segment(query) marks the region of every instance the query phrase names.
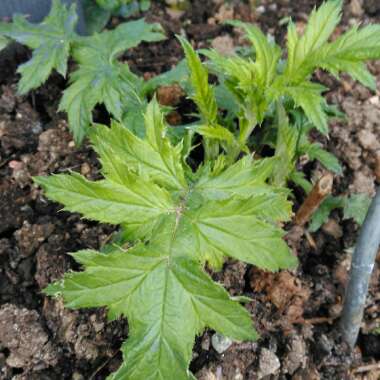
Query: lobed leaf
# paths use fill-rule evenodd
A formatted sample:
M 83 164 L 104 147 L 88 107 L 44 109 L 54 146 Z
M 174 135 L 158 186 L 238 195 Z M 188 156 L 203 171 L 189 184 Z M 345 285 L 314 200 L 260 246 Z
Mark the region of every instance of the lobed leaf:
M 371 59 L 378 59 L 380 56 L 380 25 L 368 25 L 360 29 L 357 25 L 342 35 L 333 42 L 325 46 L 323 52 L 323 60 L 318 64 L 322 67 L 337 76 L 341 72 L 346 72 L 354 78 L 366 86 L 374 90 L 376 89 L 376 84 L 374 78 L 369 72 L 364 62 Z
M 120 183 L 123 182 L 123 173 L 129 169 L 139 173 L 162 186 L 172 190 L 179 190 L 187 188 L 181 161 L 180 147 L 173 147 L 168 140 L 163 138 L 165 134 L 165 128 L 163 122 L 163 116 L 156 101 L 155 100 L 149 104 L 145 120 L 147 139 L 142 139 L 136 136 L 121 124 L 113 122 L 110 128 L 98 125 L 94 127 L 94 131 L 91 135 L 91 140 L 95 149 L 98 153 L 103 166 L 103 171 L 106 176 Z
M 300 37 L 297 33 L 294 24 L 290 23 L 288 29 L 288 58 L 285 73 L 291 82 L 298 83 L 306 79 L 312 72 L 317 65 L 322 49 L 327 42 L 333 32 L 341 19 L 342 0 L 326 1 L 317 9 L 315 7 L 309 18 L 304 34 Z
M 135 226 L 140 226 L 153 220 L 166 213 L 173 212 L 174 206 L 169 193 L 155 185 L 131 174 L 125 174 L 123 186 L 117 183 L 109 180 L 103 180 L 95 182 L 89 181 L 77 173 L 73 173 L 69 175 L 64 174 L 47 177 L 35 177 L 34 181 L 45 189 L 46 194 L 50 199 L 65 204 L 64 210 L 81 213 L 85 218 L 102 222 L 114 224 L 123 224 Z
M 68 113 L 69 123 L 75 139 L 78 143 L 82 141 L 92 120 L 92 110 L 98 104 L 104 104 L 108 112 L 118 120 L 121 120 L 127 107 L 138 107 L 143 102 L 143 98 L 138 89 L 142 86 L 142 81 L 130 72 L 127 64 L 120 63 L 117 59 L 122 52 L 136 46 L 144 41 L 150 42 L 162 40 L 164 37 L 158 24 L 147 24 L 141 19 L 121 24 L 113 30 L 104 32 L 88 37 L 81 38 L 75 46 L 73 53 L 74 58 L 79 64 L 79 68 L 70 76 L 70 85 L 64 92 L 59 109 Z
M 48 287 L 46 293 L 50 295 L 62 295 L 67 306 L 73 308 L 99 306 L 107 306 L 110 319 L 115 319 L 122 315 L 128 317 L 130 329 L 130 337 L 123 346 L 124 362 L 117 372 L 110 376 L 110 379 L 191 379 L 188 369 L 195 337 L 207 326 L 225 335 L 237 340 L 251 340 L 257 337 L 251 323 L 251 319 L 247 311 L 235 301 L 231 300 L 227 292 L 204 273 L 198 263 L 173 252 L 173 248 L 178 246 L 172 242 L 176 239 L 176 221 L 171 218 L 165 224 L 158 246 L 154 241 L 147 245 L 140 244 L 127 251 L 118 250 L 105 254 L 92 251 L 84 251 L 74 254 L 74 258 L 84 265 L 85 272 L 67 274 L 63 280 Z M 169 225 L 171 233 L 166 233 Z
M 45 82 L 54 69 L 63 76 L 66 76 L 67 68 L 67 63 L 73 43 L 76 39 L 75 29 L 78 19 L 76 11 L 75 4 L 71 5 L 69 9 L 58 0 L 53 0 L 51 10 L 48 16 L 40 24 L 36 25 L 29 22 L 22 16 L 18 15 L 14 16 L 12 23 L 0 23 L 0 34 L 14 40 L 27 46 L 33 50 L 32 58 L 26 63 L 19 66 L 18 71 L 21 75 L 21 79 L 17 88 L 21 94 L 25 94 L 31 90 L 38 87 Z
M 184 50 L 189 71 L 191 84 L 194 90 L 192 97 L 198 108 L 206 124 L 213 125 L 216 123 L 218 109 L 213 88 L 208 84 L 208 72 L 205 66 L 201 62 L 199 57 L 187 40 L 179 36 L 178 38 Z
M 198 241 L 200 251 L 213 266 L 219 267 L 226 255 L 255 265 L 266 270 L 275 271 L 285 268 L 290 268 L 296 265 L 297 259 L 290 251 L 283 239 L 283 232 L 272 224 L 265 221 L 282 219 L 286 212 L 291 213 L 290 205 L 285 199 L 281 202 L 280 198 L 262 194 L 241 200 L 234 198 L 222 201 L 209 201 L 192 215 L 190 215 Z

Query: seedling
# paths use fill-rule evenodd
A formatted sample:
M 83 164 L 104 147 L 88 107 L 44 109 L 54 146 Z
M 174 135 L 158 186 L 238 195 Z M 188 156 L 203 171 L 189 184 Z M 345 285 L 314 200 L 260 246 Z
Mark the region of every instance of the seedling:
M 209 84 L 208 70 L 187 40 L 180 38 L 186 57 L 192 88 L 191 97 L 199 109 L 199 121 L 186 129 L 181 143 L 173 144 L 169 139 L 163 115 L 155 99 L 150 102 L 145 115 L 145 133 L 138 136 L 132 132 L 131 119 L 123 122 L 122 94 L 133 95 L 134 78 L 128 69 L 113 58 L 127 46 L 118 38 L 95 36 L 93 40 L 85 40 L 74 56 L 80 65 L 62 102 L 77 125 L 90 124 L 89 111 L 101 98 L 115 119 L 110 128 L 95 124 L 88 132 L 92 143 L 100 158 L 104 179 L 93 182 L 75 173 L 36 178 L 35 182 L 44 188 L 49 198 L 65 205 L 65 210 L 81 213 L 87 219 L 120 225 L 119 236 L 101 251 L 86 250 L 71 254 L 83 267 L 84 271 L 67 273 L 63 279 L 47 287 L 45 294 L 62 297 L 69 308 L 106 307 L 110 320 L 127 316 L 130 328 L 129 338 L 123 346 L 124 363 L 109 379 L 193 379 L 188 369 L 195 337 L 207 326 L 234 340 L 253 340 L 257 338 L 249 313 L 205 272 L 205 265 L 216 270 L 221 268 L 225 257 L 232 257 L 270 271 L 296 267 L 297 261 L 285 243 L 279 223 L 290 219 L 291 204 L 288 200 L 289 191 L 284 186 L 295 170 L 296 148 L 305 139 L 293 124 L 292 110 L 300 112 L 323 133 L 327 133 L 327 118 L 322 95 L 323 87 L 310 81 L 310 76 L 318 66 L 335 74 L 344 71 L 372 88 L 375 83 L 362 62 L 380 56 L 380 26 L 355 27 L 334 41 L 327 41 L 340 19 L 341 1 L 327 2 L 313 13 L 303 36 L 299 36 L 291 22 L 288 31 L 288 60 L 281 62 L 281 48 L 269 41 L 255 26 L 239 23 L 234 24 L 245 28 L 255 47 L 256 58 L 222 57 L 215 52 L 206 52 L 220 80 L 238 106 L 238 124 L 225 123 L 219 111 L 215 88 Z M 255 128 L 276 119 L 275 157 L 259 159 L 250 152 L 251 136 Z M 195 145 L 192 136 L 196 133 L 202 136 L 204 159 L 192 168 L 188 164 L 188 158 Z M 89 88 L 96 80 L 100 83 L 93 92 Z
M 309 141 L 308 133 L 314 126 L 324 135 L 328 135 L 328 116 L 336 113 L 333 108 L 327 105 L 323 95 L 327 88 L 312 81 L 312 75 L 319 67 L 338 77 L 343 71 L 372 90 L 376 88 L 375 80 L 366 67 L 365 61 L 380 58 L 380 25 L 355 26 L 332 41 L 330 39 L 341 18 L 342 1 L 328 1 L 313 11 L 302 35 L 298 33 L 293 22 L 289 21 L 288 30 L 286 55 L 274 41 L 270 40 L 255 26 L 238 21 L 232 21 L 228 24 L 243 29 L 256 54 L 247 57 L 239 55 L 225 57 L 213 50 L 203 50 L 202 54 L 209 58 L 208 66 L 218 77 L 225 103 L 238 119 L 238 125 L 233 125 L 234 133 L 241 149 L 248 143 L 256 150 L 260 151 L 264 145 L 269 145 L 276 150 L 275 155 L 279 158 L 272 183 L 283 185 L 290 179 L 309 191 L 311 186 L 295 168 L 296 160 L 305 153 L 312 159 L 317 159 L 328 169 L 336 173 L 341 174 L 341 168 L 336 158 L 316 144 Z M 259 126 L 263 127 L 259 134 L 257 130 Z M 252 140 L 252 133 L 255 129 L 255 138 Z
M 145 82 L 130 71 L 128 64 L 118 60 L 119 56 L 127 50 L 136 46 L 144 41 L 149 42 L 159 41 L 165 38 L 161 27 L 157 24 L 147 24 L 143 19 L 124 23 L 111 31 L 106 31 L 86 37 L 78 36 L 75 31 L 77 16 L 74 5 L 68 8 L 57 0 L 53 0 L 51 12 L 39 25 L 29 23 L 23 16 L 15 16 L 12 23 L 0 23 L 0 36 L 9 38 L 26 45 L 33 50 L 32 58 L 18 68 L 21 78 L 18 89 L 21 94 L 25 94 L 43 84 L 54 70 L 66 77 L 68 60 L 70 56 L 78 63 L 78 68 L 70 77 L 70 85 L 64 92 L 59 109 L 68 113 L 69 125 L 77 143 L 82 142 L 92 121 L 92 112 L 97 104 L 104 104 L 109 113 L 118 120 L 134 117 L 146 108 L 148 92 L 156 89 L 153 85 Z
M 297 261 L 282 238 L 283 232 L 275 223 L 290 218 L 291 206 L 287 199 L 287 193 L 266 184 L 275 162 L 271 159 L 255 160 L 249 154 L 236 162 L 228 165 L 224 155 L 218 155 L 214 164 L 207 163 L 194 172 L 186 165 L 182 145 L 173 146 L 166 136 L 166 127 L 157 102 L 152 100 L 145 115 L 146 135 L 144 139 L 139 138 L 118 122 L 113 122 L 111 128 L 99 125 L 92 127 L 90 138 L 102 164 L 103 180 L 92 182 L 75 173 L 35 178 L 35 182 L 44 188 L 48 197 L 65 205 L 65 210 L 81 213 L 85 218 L 101 222 L 122 225 L 121 239 L 104 249 L 107 253 L 85 250 L 73 254 L 74 259 L 83 265 L 84 272 L 67 273 L 64 278 L 46 289 L 45 294 L 63 297 L 68 308 L 107 306 L 110 321 L 124 316 L 128 318 L 130 329 L 129 338 L 123 346 L 124 363 L 110 379 L 191 379 L 188 369 L 195 337 L 207 326 L 226 336 L 239 341 L 256 339 L 257 335 L 253 327 L 249 313 L 203 270 L 206 263 L 215 268 L 221 268 L 224 258 L 229 256 L 271 271 L 294 267 Z M 135 243 L 131 249 L 124 245 L 126 240 Z

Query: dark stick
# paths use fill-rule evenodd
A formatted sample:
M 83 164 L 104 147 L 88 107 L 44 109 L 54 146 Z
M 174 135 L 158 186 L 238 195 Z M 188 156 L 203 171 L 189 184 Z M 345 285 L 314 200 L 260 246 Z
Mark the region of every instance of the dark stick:
M 344 339 L 352 349 L 355 345 L 358 335 L 362 319 L 370 279 L 373 269 L 375 260 L 380 243 L 380 186 L 376 195 L 372 202 L 359 236 L 352 260 L 349 283 L 346 290 L 345 301 L 340 324 Z

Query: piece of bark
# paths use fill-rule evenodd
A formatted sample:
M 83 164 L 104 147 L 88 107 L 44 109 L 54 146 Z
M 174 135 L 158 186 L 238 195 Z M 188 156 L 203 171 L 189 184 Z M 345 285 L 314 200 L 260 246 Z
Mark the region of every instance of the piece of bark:
M 329 173 L 322 176 L 315 185 L 300 208 L 297 212 L 295 218 L 295 223 L 300 226 L 302 226 L 306 224 L 314 213 L 319 207 L 323 200 L 330 194 L 332 190 L 333 180 L 333 174 Z

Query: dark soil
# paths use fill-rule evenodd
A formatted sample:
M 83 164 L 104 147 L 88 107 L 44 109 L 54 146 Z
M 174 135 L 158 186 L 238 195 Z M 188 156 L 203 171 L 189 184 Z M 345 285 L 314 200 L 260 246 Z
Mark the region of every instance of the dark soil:
M 40 291 L 51 281 L 59 279 L 68 269 L 79 269 L 66 253 L 83 248 L 99 248 L 112 234 L 114 228 L 82 220 L 79 216 L 59 211 L 60 207 L 46 200 L 39 189 L 32 185 L 31 176 L 74 170 L 92 179 L 99 177 L 96 156 L 89 146 L 76 147 L 68 130 L 65 115 L 57 113 L 57 104 L 66 81 L 55 75 L 40 89 L 25 97 L 16 95 L 17 65 L 25 61 L 30 52 L 19 47 L 1 53 L 0 63 L 0 379 L 29 380 L 45 379 L 102 380 L 121 364 L 119 347 L 128 334 L 128 326 L 125 320 L 107 323 L 104 310 L 65 310 L 60 300 L 46 297 Z M 379 327 L 380 309 L 380 264 L 375 267 L 359 342 L 353 354 L 342 341 L 336 325 L 340 315 L 352 248 L 356 241 L 358 226 L 351 221 L 342 221 L 342 216 L 338 210 L 318 233 L 305 236 L 294 230 L 286 237 L 298 255 L 301 263 L 297 271 L 274 274 L 263 272 L 242 263 L 227 261 L 222 272 L 213 275 L 234 295 L 244 295 L 254 298 L 247 306 L 253 316 L 261 338 L 257 343 L 233 343 L 220 355 L 212 345 L 214 332 L 208 331 L 197 339 L 191 368 L 198 379 L 208 380 L 301 379 L 378 379 L 380 371 L 366 371 L 362 367 L 380 360 L 380 336 L 372 332 Z M 213 46 L 217 48 L 241 44 L 241 37 L 222 24 L 223 20 L 233 17 L 255 22 L 279 40 L 284 36 L 285 28 L 279 21 L 291 15 L 301 29 L 315 2 L 307 0 L 295 1 L 284 0 L 260 1 L 256 9 L 241 1 L 194 0 L 189 10 L 181 15 L 171 13 L 162 5 L 155 3 L 147 15 L 148 20 L 161 22 L 169 37 L 166 41 L 137 48 L 127 54 L 126 58 L 134 71 L 148 77 L 169 69 L 182 58 L 182 51 L 173 35 L 185 31 L 196 47 Z M 338 104 L 348 115 L 348 121 L 331 124 L 331 139 L 327 140 L 316 136 L 328 149 L 339 157 L 344 167 L 344 174 L 335 180 L 334 192 L 338 194 L 361 192 L 373 195 L 376 179 L 380 180 L 380 108 L 379 93 L 375 94 L 346 78 L 340 83 L 320 72 L 318 78 L 330 87 L 329 100 Z M 377 1 L 353 0 L 345 5 L 343 28 L 356 20 L 380 22 L 380 8 Z M 317 177 L 323 169 L 318 165 L 307 162 L 305 169 L 311 178 Z M 380 87 L 380 63 L 370 65 Z M 300 193 L 297 203 L 302 203 L 304 194 Z

